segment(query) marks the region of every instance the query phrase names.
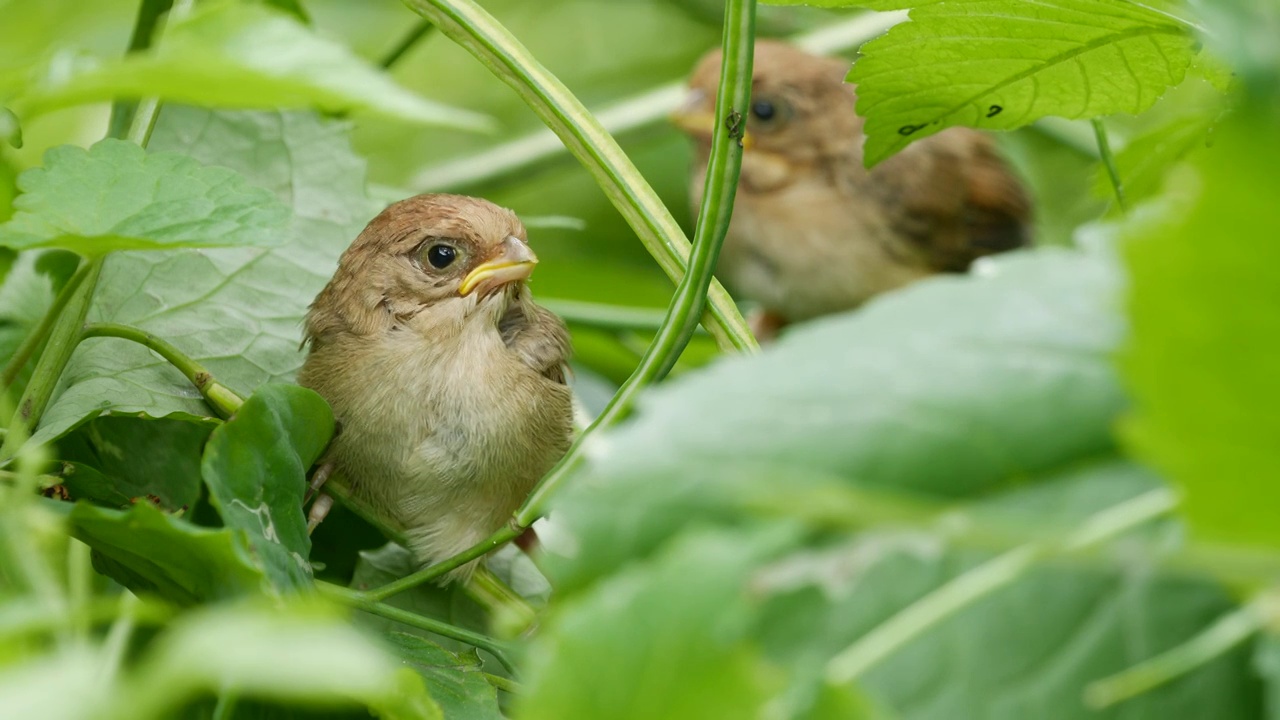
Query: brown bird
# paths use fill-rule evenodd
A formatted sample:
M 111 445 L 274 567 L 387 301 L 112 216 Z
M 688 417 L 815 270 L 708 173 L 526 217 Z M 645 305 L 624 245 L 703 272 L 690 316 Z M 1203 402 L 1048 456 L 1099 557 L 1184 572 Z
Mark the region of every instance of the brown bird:
M 751 100 L 746 119 L 745 149 L 734 212 L 717 272 L 738 295 L 759 304 L 764 313 L 753 318 L 753 326 L 764 340 L 788 323 L 855 308 L 872 297 L 935 273 L 964 272 L 977 257 L 1027 245 L 1030 202 L 1019 180 L 998 154 L 990 138 L 971 129 L 955 128 L 916 142 L 868 172 L 863 165 L 863 120 L 854 113 L 855 87 L 843 81 L 850 65 L 844 60 L 814 56 L 778 41 L 758 41 L 755 50 Z M 690 186 L 694 207 L 700 205 L 710 148 L 721 56 L 717 49 L 701 59 L 690 78 L 690 96 L 672 120 L 695 139 L 697 153 Z
M 513 212 L 477 198 L 439 194 L 412 197 L 392 205 L 371 221 L 340 259 L 336 274 L 311 305 L 304 332 L 310 351 L 298 379 L 328 400 L 343 428 L 331 445 L 329 458 L 351 482 L 354 495 L 407 529 L 412 550 L 423 564 L 438 561 L 465 550 L 501 527 L 543 474 L 566 452 L 572 433 L 571 395 L 564 379 L 571 341 L 562 320 L 533 302 L 525 282 L 538 259 L 528 245 L 525 228 Z M 450 579 L 466 579 L 475 563 L 454 572 Z

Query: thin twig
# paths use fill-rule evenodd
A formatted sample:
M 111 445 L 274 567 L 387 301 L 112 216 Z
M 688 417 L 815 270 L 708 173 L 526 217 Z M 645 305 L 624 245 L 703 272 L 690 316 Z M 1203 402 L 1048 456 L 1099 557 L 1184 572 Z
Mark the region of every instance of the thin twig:
M 1097 143 L 1100 157 L 1103 164 L 1106 169 L 1117 200 L 1117 204 L 1122 212 L 1127 213 L 1128 208 L 1120 173 L 1111 149 L 1106 128 L 1102 120 L 1094 117 L 1091 121 Z
M 389 69 L 398 62 L 420 41 L 430 34 L 436 28 L 430 21 L 422 20 L 402 38 L 393 49 L 384 56 L 379 63 L 382 68 Z

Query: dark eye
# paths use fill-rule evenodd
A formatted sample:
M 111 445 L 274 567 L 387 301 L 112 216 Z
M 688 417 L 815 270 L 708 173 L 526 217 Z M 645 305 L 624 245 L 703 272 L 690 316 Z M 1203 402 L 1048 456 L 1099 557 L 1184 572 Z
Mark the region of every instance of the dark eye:
M 455 248 L 449 245 L 437 243 L 429 247 L 426 252 L 426 257 L 429 263 L 434 267 L 438 269 L 444 269 L 453 263 L 457 256 L 457 252 Z
M 772 101 L 766 100 L 756 100 L 751 105 L 751 114 L 761 121 L 768 122 L 775 118 L 777 113 L 777 109 Z

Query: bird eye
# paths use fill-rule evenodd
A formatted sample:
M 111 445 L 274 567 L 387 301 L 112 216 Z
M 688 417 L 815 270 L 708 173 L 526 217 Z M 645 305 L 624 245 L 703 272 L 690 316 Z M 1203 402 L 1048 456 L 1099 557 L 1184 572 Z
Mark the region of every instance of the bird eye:
M 458 253 L 455 248 L 449 245 L 441 243 L 430 245 L 425 254 L 427 261 L 434 267 L 438 269 L 442 269 L 446 268 L 454 262 Z
M 776 129 L 792 116 L 790 106 L 783 100 L 775 98 L 763 98 L 752 101 L 750 108 L 750 113 L 754 124 L 760 132 Z

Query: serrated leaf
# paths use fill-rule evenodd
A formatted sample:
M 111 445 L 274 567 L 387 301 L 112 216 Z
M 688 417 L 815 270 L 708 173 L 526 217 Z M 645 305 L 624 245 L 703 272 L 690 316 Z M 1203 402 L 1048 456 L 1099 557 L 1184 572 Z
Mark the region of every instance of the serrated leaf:
M 41 247 L 60 247 L 88 255 L 99 255 L 118 250 L 182 247 L 247 246 L 267 247 L 281 243 L 287 230 L 289 210 L 268 191 L 248 184 L 243 177 L 228 168 L 203 166 L 192 158 L 175 153 L 146 153 L 135 144 L 107 138 L 87 150 L 71 146 L 56 147 L 46 153 L 44 167 L 27 170 L 17 179 L 21 193 L 14 202 L 16 214 L 0 228 L 0 244 L 20 250 Z
M 484 115 L 430 101 L 401 88 L 385 74 L 337 42 L 319 36 L 284 12 L 256 3 L 220 2 L 199 8 L 190 17 L 171 23 L 158 47 L 99 64 L 66 77 L 41 77 L 32 82 L 27 93 L 14 103 L 22 115 L 32 115 L 71 105 L 123 97 L 138 98 L 156 96 L 169 101 L 212 107 L 280 109 L 311 107 L 331 112 L 366 110 L 406 121 L 471 130 L 489 130 L 494 122 Z
M 80 502 L 71 510 L 69 521 L 72 535 L 88 545 L 107 562 L 96 567 L 136 593 L 154 594 L 178 604 L 188 605 L 258 592 L 266 583 L 262 573 L 248 562 L 230 530 L 200 528 L 161 512 L 142 500 L 127 512 L 104 509 Z
M 498 704 L 496 688 L 484 678 L 479 663 L 462 657 L 421 636 L 392 631 L 386 637 L 401 658 L 417 670 L 425 682 L 432 699 L 438 704 L 447 720 L 499 720 L 503 717 Z
M 294 385 L 264 385 L 248 398 L 230 419 L 213 431 L 205 448 L 201 468 L 211 499 L 227 527 L 243 530 L 267 576 L 279 592 L 296 591 L 311 586 L 312 572 L 308 559 L 311 545 L 302 508 L 307 472 L 326 447 L 335 427 L 332 412 L 324 399 L 311 390 Z
M 1273 512 L 1280 500 L 1280 444 L 1276 443 L 1275 409 L 1280 403 L 1280 387 L 1274 377 L 1280 354 L 1280 220 L 1274 209 L 1280 187 L 1274 172 L 1280 157 L 1275 111 L 1262 104 L 1249 107 L 1220 127 L 1213 147 L 1198 154 L 1196 187 L 1131 232 L 1125 255 L 1133 278 L 1128 307 L 1135 331 L 1121 362 L 1136 410 L 1123 429 L 1135 453 L 1163 472 L 1186 492 L 1185 510 L 1194 530 L 1207 538 L 1280 546 L 1280 527 Z
M 338 257 L 375 211 L 364 197 L 364 163 L 351 152 L 343 123 L 322 121 L 309 114 L 211 112 L 167 105 L 162 111 L 150 145 L 157 150 L 184 152 L 203 162 L 231 167 L 292 206 L 293 216 L 285 243 L 273 249 L 229 248 L 158 253 L 122 252 L 107 257 L 89 319 L 134 325 L 166 339 L 205 366 L 218 381 L 246 395 L 263 383 L 291 381 L 304 357 L 298 346 L 306 307 L 331 276 Z M 199 419 L 213 414 L 183 375 L 141 346 L 116 339 L 97 338 L 80 344 L 32 441 L 51 441 L 88 419 L 106 413 Z
M 1069 462 L 1115 452 L 1110 425 L 1125 403 L 1109 359 L 1124 330 L 1115 307 L 1119 278 L 1107 260 L 1059 250 L 1039 250 L 990 261 L 974 275 L 927 280 L 871 303 L 862 310 L 807 324 L 755 356 L 726 359 L 665 384 L 643 397 L 634 420 L 600 440 L 590 462 L 554 501 L 554 515 L 573 528 L 577 547 L 573 559 L 546 565 L 558 590 L 575 587 L 615 568 L 680 528 L 689 516 L 660 508 L 705 508 L 714 478 L 779 473 L 800 483 L 805 475 L 940 499 L 983 493 L 1055 471 Z M 610 481 L 626 476 L 632 497 L 611 494 Z M 654 477 L 685 478 L 682 482 L 652 483 Z
M 924 4 L 911 12 L 911 21 L 897 25 L 884 36 L 866 44 L 848 79 L 858 85 L 857 112 L 866 119 L 865 163 L 870 167 L 913 142 L 956 125 L 998 130 L 1016 129 L 1045 116 L 1088 118 L 1119 113 L 1139 113 L 1150 107 L 1166 89 L 1181 82 L 1197 50 L 1191 28 L 1143 5 L 1112 0 L 953 0 Z

